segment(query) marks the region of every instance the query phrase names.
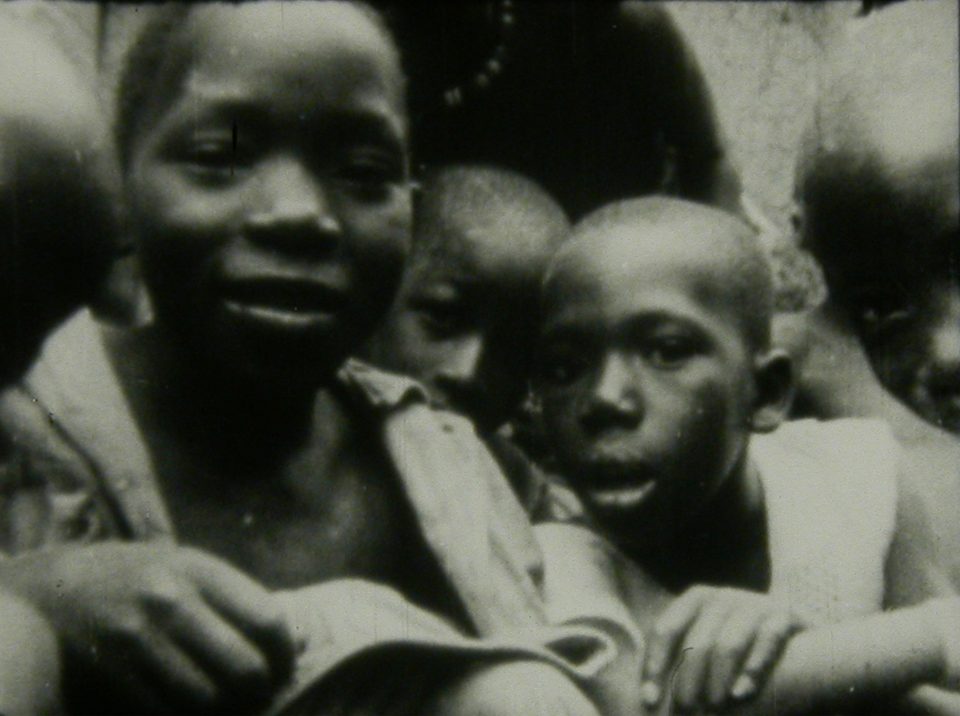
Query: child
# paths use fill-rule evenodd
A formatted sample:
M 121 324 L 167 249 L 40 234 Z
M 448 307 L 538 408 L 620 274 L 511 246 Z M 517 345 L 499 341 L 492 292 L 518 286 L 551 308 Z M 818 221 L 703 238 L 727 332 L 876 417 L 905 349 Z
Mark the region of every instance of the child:
M 955 432 L 960 430 L 960 284 L 957 279 L 960 170 L 958 107 L 957 4 L 949 1 L 893 6 L 871 14 L 831 62 L 827 80 L 802 148 L 798 182 L 803 212 L 803 243 L 822 261 L 835 312 L 841 313 L 866 349 L 877 375 L 889 390 L 929 422 Z
M 370 345 L 370 356 L 375 363 L 415 377 L 428 388 L 434 401 L 469 416 L 486 433 L 498 428 L 514 415 L 526 391 L 535 322 L 533 307 L 546 262 L 570 228 L 562 209 L 535 183 L 510 171 L 491 167 L 465 165 L 448 167 L 429 174 L 423 181 L 423 192 L 417 206 L 412 250 L 394 304 Z
M 538 384 L 547 430 L 560 466 L 599 527 L 624 553 L 612 559 L 622 572 L 611 579 L 650 638 L 644 659 L 643 697 L 649 707 L 663 700 L 668 676 L 678 705 L 686 709 L 726 709 L 754 695 L 791 634 L 802 626 L 861 616 L 884 606 L 884 566 L 896 519 L 896 447 L 883 425 L 870 421 L 799 422 L 776 430 L 789 405 L 792 384 L 789 358 L 770 346 L 771 278 L 757 239 L 744 223 L 719 211 L 677 200 L 656 197 L 613 204 L 585 218 L 554 258 L 545 281 Z M 932 602 L 881 622 L 858 623 L 848 641 L 838 648 L 829 633 L 816 633 L 787 654 L 775 685 L 777 712 L 837 707 L 849 685 L 903 689 L 956 668 L 949 642 L 930 625 L 957 615 L 955 603 Z M 636 573 L 638 566 L 663 587 L 650 589 Z M 897 643 L 917 662 L 907 669 Z M 669 604 L 665 590 L 685 595 Z M 889 672 L 889 682 L 870 679 Z
M 522 511 L 465 421 L 429 408 L 417 385 L 344 361 L 385 313 L 398 281 L 409 233 L 410 209 L 404 83 L 395 47 L 379 17 L 361 3 L 323 2 L 170 6 L 148 27 L 129 58 L 120 92 L 118 138 L 128 215 L 157 319 L 145 330 L 107 330 L 81 315 L 53 337 L 23 385 L 4 396 L 4 416 L 25 451 L 37 510 L 16 524 L 10 542 L 20 555 L 0 563 L 0 577 L 44 612 L 64 644 L 67 685 L 79 683 L 74 710 L 252 711 L 273 701 L 275 709 L 300 696 L 298 678 L 328 675 L 378 645 L 378 633 L 397 634 L 400 657 L 392 668 L 369 671 L 370 688 L 351 691 L 342 679 L 330 695 L 346 711 L 395 707 L 383 688 L 426 689 L 416 712 L 593 713 L 590 703 L 554 665 L 565 665 L 532 641 L 511 641 L 512 635 L 545 624 L 537 585 L 538 555 Z M 440 646 L 467 657 L 429 670 L 415 655 L 435 656 Z M 520 680 L 530 701 L 514 701 L 505 685 Z M 295 670 L 292 694 L 277 702 L 277 692 Z M 501 635 L 500 651 L 470 637 Z M 323 617 L 319 629 L 304 632 L 303 623 Z M 368 600 L 385 607 L 364 612 Z
M 957 20 L 956 2 L 899 4 L 871 14 L 832 59 L 827 83 L 802 147 L 798 173 L 802 243 L 821 261 L 831 296 L 823 307 L 806 317 L 803 346 L 806 357 L 799 367 L 800 404 L 805 413 L 824 418 L 855 416 L 884 418 L 903 447 L 908 478 L 904 487 L 923 508 L 923 516 L 904 542 L 927 543 L 947 569 L 955 587 L 960 587 L 960 526 L 952 506 L 960 502 L 960 444 L 934 425 L 954 430 L 957 396 L 960 292 L 955 265 L 960 208 L 958 133 Z

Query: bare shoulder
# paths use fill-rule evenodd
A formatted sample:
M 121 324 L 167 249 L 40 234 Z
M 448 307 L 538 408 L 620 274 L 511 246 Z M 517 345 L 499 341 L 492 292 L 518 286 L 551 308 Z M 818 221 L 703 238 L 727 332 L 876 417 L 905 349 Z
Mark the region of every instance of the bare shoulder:
M 960 503 L 960 444 L 952 437 L 933 428 L 917 431 L 910 437 L 899 436 L 902 447 L 900 462 L 897 532 L 888 564 L 889 594 L 894 602 L 913 602 L 922 597 L 960 590 L 960 522 L 957 518 L 957 508 Z

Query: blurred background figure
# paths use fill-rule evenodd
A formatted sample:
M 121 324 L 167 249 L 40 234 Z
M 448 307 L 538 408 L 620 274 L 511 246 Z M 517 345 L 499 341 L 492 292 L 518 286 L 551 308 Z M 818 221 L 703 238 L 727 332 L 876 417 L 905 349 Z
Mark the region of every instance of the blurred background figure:
M 957 5 L 951 2 L 898 3 L 868 15 L 846 46 L 837 53 L 801 152 L 798 189 L 802 204 L 801 243 L 815 255 L 823 267 L 830 296 L 828 308 L 835 321 L 860 342 L 882 384 L 928 422 L 960 434 L 960 182 Z
M 46 333 L 73 310 L 97 295 L 117 241 L 115 206 L 116 174 L 112 166 L 108 126 L 90 80 L 54 42 L 34 31 L 31 26 L 5 13 L 0 16 L 0 379 L 6 385 L 26 368 Z
M 76 308 L 95 297 L 109 263 L 117 236 L 113 203 L 115 187 L 107 141 L 107 127 L 87 75 L 77 70 L 76 63 L 52 40 L 5 12 L 0 13 L 0 385 L 8 385 L 25 371 L 49 331 Z M 45 620 L 29 606 L 0 590 L 0 712 L 7 714 L 54 714 L 59 704 L 59 662 L 57 642 Z M 13 447 L 0 434 L 0 504 L 7 500 L 6 487 L 19 477 Z M 0 532 L 9 527 L 0 519 Z M 0 515 L 15 514 L 5 508 Z
M 385 2 L 406 54 L 411 90 L 415 156 L 426 167 L 449 163 L 486 163 L 518 171 L 544 186 L 574 219 L 610 200 L 661 191 L 713 203 L 735 203 L 739 185 L 724 153 L 711 97 L 698 64 L 665 7 L 654 3 L 553 3 L 501 1 L 413 5 Z

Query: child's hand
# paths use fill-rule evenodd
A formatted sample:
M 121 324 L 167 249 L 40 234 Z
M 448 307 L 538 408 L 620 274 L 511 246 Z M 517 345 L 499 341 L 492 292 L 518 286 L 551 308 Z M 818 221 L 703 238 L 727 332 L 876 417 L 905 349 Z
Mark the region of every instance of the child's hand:
M 0 576 L 40 609 L 53 625 L 73 666 L 118 689 L 120 699 L 143 711 L 162 712 L 245 710 L 262 706 L 279 684 L 290 675 L 294 653 L 292 638 L 282 612 L 270 593 L 227 563 L 199 551 L 163 545 L 106 543 L 31 555 L 3 563 Z
M 647 708 L 655 708 L 668 689 L 672 690 L 677 707 L 685 711 L 718 710 L 750 699 L 758 693 L 790 637 L 805 625 L 785 607 L 767 595 L 742 590 L 698 586 L 690 589 L 672 603 L 657 620 L 649 639 L 643 663 L 642 697 Z

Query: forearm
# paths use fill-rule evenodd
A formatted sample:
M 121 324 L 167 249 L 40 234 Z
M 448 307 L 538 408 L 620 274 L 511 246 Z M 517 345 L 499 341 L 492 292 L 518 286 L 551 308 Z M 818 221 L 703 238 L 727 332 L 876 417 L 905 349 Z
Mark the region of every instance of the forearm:
M 957 636 L 949 633 L 956 628 L 956 617 L 948 617 L 942 602 L 928 602 L 918 606 L 874 615 L 800 633 L 792 639 L 772 677 L 759 697 L 741 709 L 738 713 L 805 713 L 855 709 L 884 699 L 899 698 L 920 684 L 944 684 L 950 670 L 944 647 L 946 641 Z

